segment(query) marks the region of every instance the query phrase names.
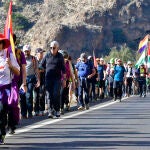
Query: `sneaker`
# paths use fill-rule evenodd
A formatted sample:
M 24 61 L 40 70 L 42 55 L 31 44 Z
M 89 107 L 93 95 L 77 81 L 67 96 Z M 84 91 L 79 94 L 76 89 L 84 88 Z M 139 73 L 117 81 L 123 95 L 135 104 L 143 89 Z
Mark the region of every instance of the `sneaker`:
M 15 132 L 16 127 L 10 127 L 9 132 L 9 134 L 14 134 Z
M 115 96 L 113 100 L 116 101 L 116 97 Z
M 35 116 L 39 116 L 39 112 L 35 112 Z
M 29 119 L 32 119 L 33 117 L 32 113 L 31 115 L 30 113 L 28 116 Z
M 146 96 L 146 94 L 145 94 L 141 97 L 145 98 Z
M 80 106 L 79 105 L 78 110 L 84 110 L 86 109 L 82 106 Z
M 0 140 L 0 144 L 4 144 L 5 135 L 2 135 L 1 139 Z
M 9 134 L 11 134 L 11 135 L 15 133 L 15 130 L 11 129 L 10 128 Z
M 60 111 L 56 111 L 56 117 L 59 118 L 60 116 Z
M 40 111 L 39 114 L 39 116 L 44 116 L 44 114 L 45 116 L 44 111 Z
M 61 109 L 61 114 L 64 115 L 64 109 Z
M 121 98 L 119 98 L 120 103 L 121 102 Z
M 90 109 L 89 108 L 89 104 L 86 104 L 86 110 Z
M 54 109 L 50 109 L 48 114 L 48 118 L 53 118 L 54 116 Z
M 52 113 L 48 113 L 48 118 L 53 118 L 54 117 Z

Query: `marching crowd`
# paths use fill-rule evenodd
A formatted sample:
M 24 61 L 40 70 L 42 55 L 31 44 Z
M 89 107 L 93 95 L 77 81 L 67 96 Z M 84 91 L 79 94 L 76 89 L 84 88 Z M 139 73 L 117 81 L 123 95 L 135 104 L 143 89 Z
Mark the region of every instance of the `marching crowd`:
M 31 55 L 31 49 L 30 45 L 24 45 L 22 50 L 15 48 L 15 56 L 6 49 L 10 46 L 10 41 L 0 34 L 0 143 L 3 145 L 7 129 L 8 127 L 10 134 L 14 134 L 17 125 L 20 119 L 26 119 L 31 118 L 34 116 L 44 116 L 46 111 L 49 118 L 57 117 L 58 118 L 67 111 L 69 111 L 73 93 L 75 94 L 77 103 L 77 110 L 84 110 L 89 109 L 91 101 L 95 101 L 109 97 L 116 101 L 118 98 L 121 103 L 122 96 L 127 97 L 131 95 L 139 94 L 140 97 L 145 97 L 148 89 L 149 89 L 149 77 L 145 65 L 141 64 L 139 68 L 135 68 L 130 60 L 126 64 L 119 58 L 111 58 L 109 62 L 106 63 L 103 58 L 98 58 L 94 59 L 92 56 L 88 56 L 83 52 L 74 64 L 70 55 L 64 50 L 60 50 L 59 43 L 56 41 L 52 41 L 45 55 L 43 49 L 37 48 L 35 52 L 35 56 Z M 16 42 L 16 36 L 13 35 L 14 42 Z

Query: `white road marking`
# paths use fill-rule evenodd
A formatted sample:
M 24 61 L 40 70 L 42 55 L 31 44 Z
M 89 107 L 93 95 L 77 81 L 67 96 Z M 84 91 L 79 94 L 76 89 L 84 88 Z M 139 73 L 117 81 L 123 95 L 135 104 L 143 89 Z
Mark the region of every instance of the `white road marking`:
M 73 117 L 81 115 L 92 111 L 95 110 L 109 106 L 114 104 L 118 102 L 119 101 L 111 101 L 111 102 L 104 104 L 99 104 L 95 106 L 90 107 L 90 109 L 88 110 L 76 112 L 77 113 L 69 115 L 62 117 L 62 116 L 58 119 L 52 119 L 47 121 L 47 120 L 43 122 L 43 121 L 38 122 L 28 126 L 26 126 L 22 128 L 16 130 L 14 135 L 23 133 L 26 132 L 30 131 L 34 129 L 35 129 L 48 125 L 58 122 L 59 122 L 66 119 L 73 118 Z M 13 136 L 13 135 L 7 134 L 6 137 L 8 137 Z M 126 98 L 128 97 L 121 99 L 123 100 L 128 99 Z

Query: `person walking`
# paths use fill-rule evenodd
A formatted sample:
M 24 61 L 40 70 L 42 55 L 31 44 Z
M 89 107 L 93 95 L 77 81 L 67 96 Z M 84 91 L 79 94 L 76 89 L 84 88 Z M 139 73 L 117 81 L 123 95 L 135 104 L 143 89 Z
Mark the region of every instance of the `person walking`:
M 40 66 L 41 68 L 45 69 L 45 79 L 46 97 L 49 104 L 49 109 L 48 118 L 53 118 L 55 114 L 56 117 L 60 117 L 60 99 L 61 85 L 63 88 L 66 87 L 66 79 L 67 81 L 66 75 L 66 71 L 65 66 L 64 59 L 62 54 L 58 52 L 59 48 L 59 43 L 56 41 L 52 41 L 50 44 L 50 48 L 43 59 Z
M 15 53 L 16 59 L 20 67 L 20 75 L 18 76 L 14 75 L 12 81 L 12 86 L 11 84 L 13 91 L 11 95 L 11 105 L 8 116 L 8 127 L 10 131 L 9 133 L 12 134 L 16 133 L 15 132 L 16 126 L 18 125 L 20 118 L 20 110 L 18 105 L 19 101 L 19 91 L 20 87 L 25 93 L 27 91 L 26 82 L 26 61 L 24 53 L 20 50 L 22 49 L 17 48 L 17 38 L 15 34 L 13 34 L 13 38 L 15 46 L 16 46 L 15 51 Z
M 146 80 L 147 72 L 146 68 L 144 64 L 141 64 L 138 69 L 138 73 L 139 77 L 138 79 L 139 87 L 139 91 L 140 97 L 146 97 Z
M 43 53 L 46 51 L 42 50 L 44 49 L 38 48 L 36 50 L 36 58 L 38 62 L 38 68 L 40 79 L 40 85 L 39 87 L 35 87 L 34 90 L 34 108 L 35 116 L 42 116 L 44 115 L 45 105 L 45 69 L 44 71 L 41 67 L 40 69 L 40 64 L 43 58 Z
M 20 98 L 21 98 L 20 102 L 21 110 L 22 119 L 31 118 L 33 117 L 32 110 L 33 112 L 33 91 L 34 87 L 38 87 L 40 86 L 40 82 L 38 69 L 38 65 L 37 61 L 35 57 L 31 55 L 31 47 L 28 45 L 24 45 L 23 49 L 24 55 L 25 53 L 26 63 L 27 61 L 26 70 L 27 76 L 26 80 L 27 88 L 27 92 L 25 93 L 20 93 Z M 28 113 L 28 117 L 27 115 Z
M 83 52 L 80 56 L 81 61 L 76 64 L 76 68 L 78 73 L 78 77 L 79 85 L 78 84 L 79 103 L 80 103 L 78 109 L 79 110 L 89 109 L 89 92 L 90 88 L 89 84 L 90 86 L 89 79 L 90 79 L 94 76 L 96 72 L 93 65 L 92 64 L 88 62 L 87 57 L 88 56 L 84 53 Z M 83 91 L 85 95 L 84 97 L 83 95 Z M 84 99 L 82 98 L 85 97 Z
M 130 97 L 132 90 L 133 77 L 134 73 L 133 71 L 132 62 L 130 61 L 128 61 L 126 69 L 126 75 L 125 88 L 125 96 Z
M 69 56 L 67 52 L 68 51 L 63 50 L 59 50 L 59 52 L 63 55 L 65 64 L 66 74 L 66 87 L 62 87 L 61 92 L 61 114 L 64 114 L 64 103 L 66 106 L 66 111 L 69 111 L 70 109 L 69 93 L 69 86 L 71 83 L 71 81 L 73 85 L 72 86 L 73 89 L 75 89 L 75 82 L 73 73 L 72 66 L 71 62 L 68 60 Z
M 20 69 L 18 64 L 12 53 L 7 50 L 6 49 L 10 46 L 10 42 L 8 39 L 7 40 L 3 34 L 0 34 L 0 144 L 4 144 L 4 141 L 6 133 L 6 129 L 8 120 L 7 116 L 9 112 L 10 104 L 11 106 L 10 100 L 9 102 L 11 95 L 11 89 L 12 75 L 15 75 L 19 76 L 20 74 Z
M 113 84 L 114 94 L 114 100 L 115 102 L 118 97 L 120 101 L 121 103 L 122 93 L 122 87 L 125 80 L 126 82 L 126 72 L 125 68 L 122 64 L 122 63 L 121 59 L 118 59 L 117 62 L 117 64 L 114 68 L 114 80 Z

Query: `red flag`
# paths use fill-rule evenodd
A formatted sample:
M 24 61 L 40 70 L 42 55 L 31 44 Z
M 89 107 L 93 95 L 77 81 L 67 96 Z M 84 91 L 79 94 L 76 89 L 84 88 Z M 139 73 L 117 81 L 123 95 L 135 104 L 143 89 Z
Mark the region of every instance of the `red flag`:
M 13 52 L 13 53 L 15 57 L 15 47 L 13 38 L 13 34 L 12 21 L 12 3 L 14 2 L 10 1 L 9 8 L 6 21 L 5 25 L 4 32 L 5 37 L 9 39 L 11 44 L 11 45 L 8 49 L 9 52 Z
M 97 63 L 94 50 L 93 49 L 93 54 L 94 66 L 97 67 Z

